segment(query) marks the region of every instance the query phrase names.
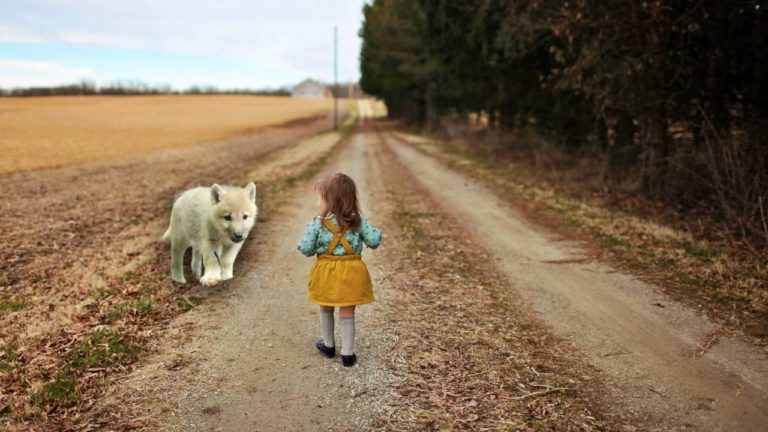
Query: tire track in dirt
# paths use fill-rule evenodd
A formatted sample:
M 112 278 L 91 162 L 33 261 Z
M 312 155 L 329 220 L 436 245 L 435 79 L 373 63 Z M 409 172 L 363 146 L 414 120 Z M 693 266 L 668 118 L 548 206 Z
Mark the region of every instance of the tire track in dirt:
M 306 280 L 313 261 L 298 254 L 295 244 L 304 226 L 316 212 L 310 181 L 294 199 L 272 218 L 276 222 L 266 238 L 260 241 L 258 266 L 231 288 L 242 291 L 242 296 L 226 318 L 217 322 L 222 329 L 211 346 L 206 363 L 200 367 L 209 370 L 217 377 L 208 390 L 189 388 L 182 395 L 181 426 L 182 430 L 331 430 L 344 416 L 345 401 L 355 400 L 361 391 L 338 386 L 344 384 L 343 374 L 363 375 L 370 372 L 372 356 L 364 342 L 368 309 L 364 306 L 358 310 L 358 354 L 361 359 L 361 366 L 352 370 L 342 370 L 339 358 L 328 360 L 321 357 L 313 348 L 318 332 L 316 308 L 306 300 Z M 357 181 L 364 211 L 368 211 L 369 193 L 369 179 L 364 168 L 365 141 L 361 135 L 355 135 L 331 159 L 322 172 L 346 171 Z M 382 277 L 376 270 L 376 254 L 366 253 L 365 258 L 370 264 L 374 282 Z M 369 215 L 375 222 L 377 214 Z
M 585 262 L 578 245 L 564 243 L 545 230 L 526 221 L 522 214 L 501 201 L 493 192 L 443 165 L 390 135 L 386 142 L 423 187 L 428 190 L 443 209 L 461 221 L 475 241 L 495 257 L 499 267 L 522 293 L 526 295 L 555 331 L 589 354 L 593 363 L 619 388 L 616 394 L 626 407 L 663 431 L 672 428 L 731 431 L 760 431 L 768 428 L 768 364 L 765 353 L 732 338 L 723 338 L 720 344 L 728 349 L 711 350 L 701 355 L 696 355 L 702 339 L 716 327 L 685 308 L 670 301 L 646 284 L 597 263 Z M 668 307 L 662 309 L 653 306 L 660 302 Z
M 150 430 L 329 430 L 345 422 L 369 422 L 372 418 L 352 413 L 365 407 L 365 401 L 373 397 L 384 369 L 367 333 L 373 333 L 369 308 L 360 307 L 357 322 L 359 365 L 353 369 L 342 368 L 339 358 L 328 360 L 317 354 L 314 345 L 318 332 L 316 307 L 306 301 L 306 279 L 313 261 L 297 253 L 295 245 L 305 225 L 316 212 L 310 180 L 288 196 L 279 198 L 282 202 L 248 241 L 243 258 L 252 262 L 239 263 L 252 269 L 247 273 L 238 275 L 211 298 L 204 308 L 198 308 L 180 317 L 172 323 L 165 339 L 160 342 L 159 353 L 132 374 L 103 402 L 101 410 L 109 410 L 110 405 L 129 405 L 128 414 Z M 377 223 L 377 211 L 369 205 L 376 193 L 365 160 L 369 151 L 362 135 L 357 134 L 339 147 L 324 166 L 323 172 L 343 170 L 357 180 L 364 211 Z M 375 284 L 383 277 L 377 265 L 377 254 L 365 253 Z

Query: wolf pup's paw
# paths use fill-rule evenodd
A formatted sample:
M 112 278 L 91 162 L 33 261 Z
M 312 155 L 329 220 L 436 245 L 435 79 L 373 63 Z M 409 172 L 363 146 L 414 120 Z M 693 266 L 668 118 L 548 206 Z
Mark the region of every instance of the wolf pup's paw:
M 200 283 L 209 287 L 214 287 L 218 285 L 221 282 L 219 278 L 214 276 L 204 276 L 200 279 Z

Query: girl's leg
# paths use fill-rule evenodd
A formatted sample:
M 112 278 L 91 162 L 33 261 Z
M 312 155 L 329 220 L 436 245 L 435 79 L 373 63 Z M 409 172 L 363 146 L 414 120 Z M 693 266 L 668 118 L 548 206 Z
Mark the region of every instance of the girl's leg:
M 339 310 L 339 314 L 340 318 L 354 318 L 355 314 L 355 306 L 350 306 L 346 307 L 340 307 Z
M 355 306 L 348 307 L 341 307 L 339 312 L 342 342 L 342 348 L 341 352 L 344 366 L 352 366 L 356 360 L 354 353 L 355 324 L 354 322 Z
M 334 308 L 327 306 L 320 306 L 320 313 L 321 331 L 323 342 L 326 347 L 331 348 L 335 347 L 334 328 Z

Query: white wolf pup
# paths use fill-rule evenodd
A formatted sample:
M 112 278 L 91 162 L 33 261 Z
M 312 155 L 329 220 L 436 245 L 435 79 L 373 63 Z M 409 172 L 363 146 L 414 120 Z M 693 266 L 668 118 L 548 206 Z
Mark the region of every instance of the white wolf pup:
M 161 239 L 171 242 L 171 275 L 173 280 L 180 283 L 186 283 L 183 271 L 183 259 L 186 249 L 192 248 L 192 272 L 202 285 L 215 286 L 221 281 L 231 279 L 233 275 L 233 265 L 238 253 L 255 222 L 258 211 L 256 204 L 256 186 L 252 181 L 244 188 L 214 184 L 210 187 L 198 187 L 186 191 L 174 202 L 169 227 Z

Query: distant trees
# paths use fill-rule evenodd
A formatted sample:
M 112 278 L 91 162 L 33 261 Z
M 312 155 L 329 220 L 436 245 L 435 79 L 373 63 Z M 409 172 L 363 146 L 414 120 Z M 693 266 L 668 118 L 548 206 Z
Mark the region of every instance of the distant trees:
M 636 176 L 644 193 L 688 207 L 711 202 L 746 235 L 768 236 L 768 65 L 768 18 L 765 4 L 758 0 L 724 2 L 657 0 L 653 1 L 541 0 L 502 1 L 498 0 L 377 0 L 364 7 L 363 44 L 360 58 L 363 90 L 384 100 L 391 116 L 435 128 L 440 117 L 448 113 L 461 119 L 471 112 L 487 115 L 489 127 L 500 130 L 533 129 L 566 151 L 597 154 L 605 162 L 605 179 Z
M 292 87 L 285 86 L 276 88 L 251 89 L 247 88 L 222 89 L 211 85 L 194 85 L 184 90 L 176 90 L 167 84 L 149 85 L 140 81 L 121 81 L 99 86 L 89 81 L 81 81 L 80 83 L 57 86 L 41 87 L 27 87 L 8 89 L 0 88 L 0 97 L 5 96 L 23 97 L 44 96 L 104 95 L 158 95 L 191 94 L 195 95 L 210 94 L 268 95 L 279 96 L 290 96 Z M 340 83 L 336 85 L 326 84 L 331 92 L 341 98 L 347 98 L 350 93 L 350 83 Z M 363 96 L 359 83 L 351 83 L 351 93 L 354 98 Z
M 0 88 L 0 97 L 7 96 L 21 97 L 28 96 L 62 96 L 85 95 L 161 95 L 184 94 L 226 94 L 259 95 L 290 96 L 292 86 L 285 86 L 274 88 L 263 88 L 259 89 L 239 88 L 221 89 L 212 85 L 193 85 L 184 90 L 176 90 L 170 84 L 149 85 L 140 81 L 119 81 L 104 85 L 97 85 L 93 82 L 84 80 L 78 83 L 57 86 L 37 87 L 24 87 L 8 89 Z M 359 83 L 342 82 L 337 84 L 325 84 L 332 93 L 341 98 L 346 98 L 351 94 L 353 98 L 364 96 Z
M 285 87 L 270 89 L 229 89 L 223 90 L 211 85 L 194 85 L 185 90 L 175 90 L 168 84 L 152 86 L 139 81 L 132 81 L 116 82 L 102 86 L 97 86 L 94 82 L 82 81 L 80 83 L 67 85 L 44 87 L 32 87 L 8 89 L 0 89 L 0 96 L 19 96 L 23 97 L 46 96 L 104 95 L 161 95 L 184 94 L 229 94 L 252 95 L 266 95 L 285 96 L 290 95 L 290 89 Z

